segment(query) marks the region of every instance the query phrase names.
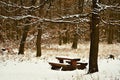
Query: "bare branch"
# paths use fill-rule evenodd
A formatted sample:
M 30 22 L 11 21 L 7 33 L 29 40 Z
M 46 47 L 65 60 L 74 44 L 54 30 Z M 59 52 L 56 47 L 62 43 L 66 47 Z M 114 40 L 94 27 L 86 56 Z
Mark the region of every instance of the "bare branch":
M 115 25 L 120 27 L 120 20 L 114 20 L 106 21 L 102 19 L 100 20 L 105 24 L 110 25 L 114 25 L 115 27 Z
M 0 18 L 7 19 L 17 20 L 21 20 L 27 18 L 33 18 L 38 19 L 40 18 L 35 16 L 29 15 L 17 16 L 11 16 L 13 17 L 9 16 L 6 16 L 0 15 Z
M 63 18 L 50 18 L 52 19 L 42 18 L 30 15 L 16 16 L 11 16 L 13 17 L 8 16 L 10 17 L 6 16 L 0 15 L 0 18 L 7 19 L 18 20 L 22 20 L 27 18 L 36 19 L 35 21 L 29 21 L 31 22 L 26 24 L 22 24 L 23 26 L 30 25 L 37 24 L 41 22 L 46 22 L 59 23 L 68 23 L 75 24 L 83 22 L 89 22 L 90 20 L 86 18 L 80 18 L 78 18 L 83 16 L 85 17 L 86 14 L 87 17 L 86 13 L 85 16 L 84 14 L 76 14 L 76 15 L 62 16 L 61 17 Z M 72 19 L 68 20 L 64 20 L 66 19 L 70 19 L 68 18 L 72 18 Z M 74 17 L 75 17 L 77 18 L 73 20 L 73 18 Z
M 10 4 L 12 3 L 7 3 L 3 1 L 0 1 L 0 4 L 6 6 L 16 8 L 21 8 L 27 10 L 32 10 L 37 9 L 44 5 L 45 3 L 45 1 L 42 1 L 44 2 L 40 4 L 36 6 L 31 5 L 33 6 L 30 6 L 26 7 L 28 6 L 23 6 L 22 4 L 22 6 L 14 3 Z
M 103 11 L 107 9 L 109 9 L 114 11 L 117 10 L 115 11 L 120 11 L 120 7 L 119 4 L 113 5 L 107 5 L 99 3 L 97 3 L 98 8 L 99 6 L 99 11 Z

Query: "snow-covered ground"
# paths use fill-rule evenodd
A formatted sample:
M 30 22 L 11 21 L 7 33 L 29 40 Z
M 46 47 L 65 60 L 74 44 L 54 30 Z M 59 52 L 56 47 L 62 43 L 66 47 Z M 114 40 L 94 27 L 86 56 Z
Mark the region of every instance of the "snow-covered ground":
M 89 44 L 87 43 L 83 44 L 80 44 L 78 49 L 76 50 L 72 50 L 71 48 L 71 44 L 64 45 L 60 46 L 56 45 L 51 45 L 48 47 L 43 46 L 42 55 L 40 58 L 36 58 L 35 55 L 35 51 L 33 50 L 26 50 L 25 55 L 9 54 L 9 53 L 5 55 L 0 55 L 0 80 L 120 80 L 120 44 L 113 44 L 111 45 L 100 43 L 99 54 L 98 64 L 99 66 L 99 72 L 97 72 L 93 74 L 87 74 L 88 69 L 88 65 L 86 69 L 82 70 L 67 71 L 63 71 L 57 70 L 58 71 L 52 70 L 51 71 L 51 66 L 47 63 L 50 61 L 57 61 L 55 58 L 55 56 L 61 56 L 76 57 L 80 57 L 82 62 L 88 62 L 89 50 Z M 115 56 L 115 59 L 108 59 L 108 57 L 111 53 L 112 54 Z M 16 51 L 18 50 L 13 50 Z

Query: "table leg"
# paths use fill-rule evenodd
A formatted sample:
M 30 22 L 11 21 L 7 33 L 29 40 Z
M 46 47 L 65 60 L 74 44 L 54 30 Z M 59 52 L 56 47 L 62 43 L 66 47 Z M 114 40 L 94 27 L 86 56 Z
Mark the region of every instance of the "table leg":
M 73 68 L 77 68 L 77 61 L 71 61 L 71 65 Z
M 60 63 L 63 63 L 63 60 L 59 60 Z

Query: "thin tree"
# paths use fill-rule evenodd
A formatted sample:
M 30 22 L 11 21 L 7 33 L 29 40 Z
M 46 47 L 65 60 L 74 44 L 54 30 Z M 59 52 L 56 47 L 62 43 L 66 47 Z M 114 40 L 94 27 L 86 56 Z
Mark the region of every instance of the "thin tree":
M 78 42 L 79 36 L 79 30 L 77 26 L 75 30 L 74 29 L 73 40 L 72 49 L 77 49 Z
M 78 28 L 79 30 L 78 25 L 80 24 L 77 24 L 77 27 L 75 31 L 74 32 L 74 36 L 73 34 L 74 37 L 73 38 L 72 49 L 77 49 L 78 41 L 79 37 L 79 33 Z M 77 4 L 78 7 L 78 11 L 80 15 L 83 11 L 84 0 L 78 0 L 78 6 Z
M 40 57 L 42 53 L 41 50 L 41 43 L 42 31 L 42 26 L 41 28 L 42 24 L 42 23 L 38 25 L 37 28 L 38 32 L 37 36 L 36 45 L 37 50 L 36 57 Z M 45 0 L 40 0 L 40 2 L 38 3 L 43 4 L 40 9 L 39 14 L 42 18 L 43 14 L 43 9 L 45 4 Z
M 27 35 L 29 31 L 30 27 L 29 25 L 25 26 L 24 25 L 23 32 L 21 40 L 18 54 L 24 54 L 24 49 L 26 41 Z M 35 5 L 36 0 L 31 0 L 30 6 L 31 5 Z M 27 14 L 33 14 L 33 12 L 28 9 L 27 12 Z M 25 22 L 26 24 L 30 22 L 30 19 L 29 18 L 25 20 L 27 21 Z M 23 5 L 23 1 L 21 0 L 21 5 Z
M 23 32 L 20 44 L 19 50 L 18 54 L 24 54 L 24 49 L 26 41 L 27 35 L 29 30 L 29 26 L 25 26 L 23 30 Z
M 37 50 L 36 57 L 40 57 L 42 53 L 41 50 L 41 40 L 42 32 L 42 28 L 39 24 L 37 31 L 38 29 L 37 39 L 36 44 Z
M 21 38 L 19 50 L 18 54 L 24 54 L 24 49 L 26 41 L 27 35 L 29 30 L 29 26 L 24 26 L 23 31 L 22 38 Z M 25 22 L 26 24 L 29 23 L 29 19 L 26 19 Z M 21 0 L 20 0 L 20 4 L 23 5 L 23 1 Z

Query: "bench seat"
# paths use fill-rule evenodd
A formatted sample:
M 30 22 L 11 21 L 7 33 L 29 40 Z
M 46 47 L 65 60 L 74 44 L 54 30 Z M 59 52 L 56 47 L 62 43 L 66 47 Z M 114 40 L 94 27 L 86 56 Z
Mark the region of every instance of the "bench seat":
M 85 69 L 88 63 L 77 62 L 77 69 Z M 69 61 L 65 61 L 70 64 L 72 63 Z
M 61 69 L 63 71 L 73 70 L 77 69 L 73 67 L 69 64 L 60 63 L 50 62 L 48 63 L 52 66 L 51 69 L 53 70 L 57 70 Z
M 51 69 L 56 70 L 60 69 L 61 67 L 65 67 L 70 65 L 68 64 L 60 63 L 50 62 L 48 63 L 52 66 Z

